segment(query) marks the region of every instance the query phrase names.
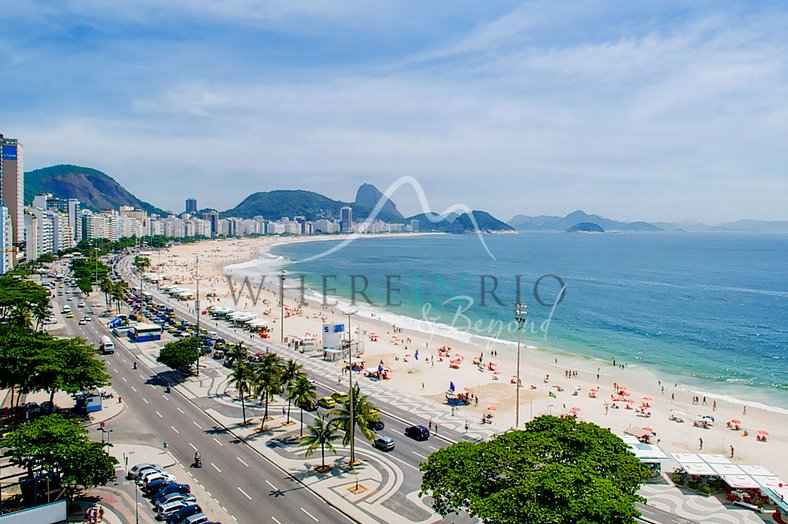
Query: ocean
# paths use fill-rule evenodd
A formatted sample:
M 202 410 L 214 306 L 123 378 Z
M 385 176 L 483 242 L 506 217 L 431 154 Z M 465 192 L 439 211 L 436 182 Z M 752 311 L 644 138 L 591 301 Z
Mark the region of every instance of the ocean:
M 357 308 L 384 313 L 402 325 L 428 319 L 422 326 L 439 324 L 458 337 L 470 334 L 509 341 L 515 341 L 514 304 L 518 300 L 529 307 L 522 333 L 524 343 L 562 353 L 644 367 L 706 392 L 776 406 L 788 406 L 788 235 L 714 233 L 644 233 L 610 234 L 527 233 L 514 235 L 440 235 L 407 237 L 387 236 L 359 239 L 344 246 L 342 240 L 276 245 L 271 254 L 284 257 L 290 279 L 303 275 L 308 290 L 349 299 L 355 290 Z

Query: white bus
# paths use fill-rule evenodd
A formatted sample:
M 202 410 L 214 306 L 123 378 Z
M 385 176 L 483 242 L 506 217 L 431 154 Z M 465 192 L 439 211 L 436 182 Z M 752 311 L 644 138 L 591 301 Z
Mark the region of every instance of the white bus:
M 114 354 L 114 342 L 106 335 L 101 337 L 99 349 L 103 354 Z

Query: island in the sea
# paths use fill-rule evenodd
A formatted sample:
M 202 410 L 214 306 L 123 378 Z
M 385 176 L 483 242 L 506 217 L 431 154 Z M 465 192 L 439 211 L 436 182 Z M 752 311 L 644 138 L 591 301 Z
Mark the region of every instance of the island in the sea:
M 572 226 L 565 230 L 565 232 L 570 233 L 576 232 L 599 233 L 604 233 L 605 231 L 600 225 L 590 222 L 582 222 Z

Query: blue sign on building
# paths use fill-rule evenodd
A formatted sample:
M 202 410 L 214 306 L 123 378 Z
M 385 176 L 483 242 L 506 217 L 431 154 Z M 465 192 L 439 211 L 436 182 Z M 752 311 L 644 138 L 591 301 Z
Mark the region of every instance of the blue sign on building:
M 11 160 L 9 161 L 17 160 L 17 146 L 4 145 L 2 148 L 2 159 L 5 160 Z

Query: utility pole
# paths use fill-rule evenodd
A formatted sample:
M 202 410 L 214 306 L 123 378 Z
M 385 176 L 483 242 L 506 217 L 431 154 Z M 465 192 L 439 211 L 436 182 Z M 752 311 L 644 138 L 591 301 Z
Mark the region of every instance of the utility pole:
M 351 320 L 351 312 L 347 312 L 348 322 L 348 349 L 349 371 L 349 399 L 350 431 L 350 470 L 354 469 L 355 456 L 354 437 L 355 428 L 354 407 L 354 394 L 352 377 L 353 369 L 352 341 Z
M 280 343 L 284 343 L 284 336 L 283 332 L 284 324 L 284 286 L 285 282 L 286 270 L 282 268 L 280 276 Z
M 196 365 L 196 372 L 199 377 L 199 370 L 200 354 L 202 350 L 202 338 L 200 332 L 200 316 L 201 312 L 200 307 L 200 302 L 199 285 L 200 281 L 199 274 L 199 255 L 196 255 L 196 266 L 195 270 L 196 286 L 196 298 L 195 302 L 196 322 L 196 332 L 198 343 L 198 353 Z
M 522 325 L 525 324 L 527 312 L 527 305 L 519 302 L 515 304 L 515 319 L 517 323 L 518 330 L 517 345 L 516 381 L 516 415 L 515 429 L 520 429 L 519 423 L 520 403 L 520 390 L 521 386 L 520 371 L 521 334 Z

